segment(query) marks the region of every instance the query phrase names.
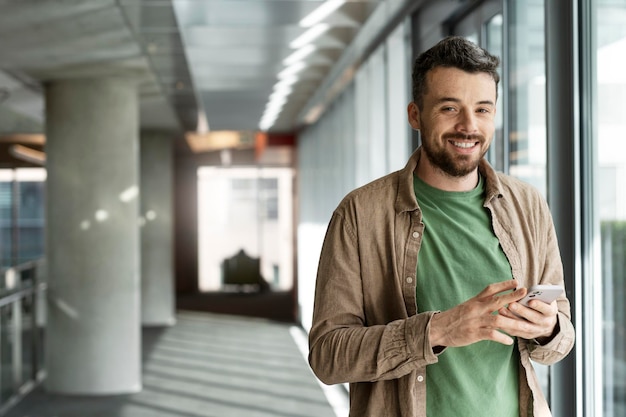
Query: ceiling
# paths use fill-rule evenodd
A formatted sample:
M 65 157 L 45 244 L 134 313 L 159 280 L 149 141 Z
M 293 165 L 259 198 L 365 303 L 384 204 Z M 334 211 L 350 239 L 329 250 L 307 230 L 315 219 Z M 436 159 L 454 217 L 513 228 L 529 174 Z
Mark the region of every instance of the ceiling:
M 325 25 L 322 34 L 313 41 L 314 51 L 300 60 L 298 78 L 290 80 L 278 75 L 288 67 L 283 61 L 297 50 L 290 43 L 311 28 L 300 26 L 300 21 L 323 4 L 323 0 L 0 0 L 0 134 L 43 132 L 45 124 L 43 85 L 48 81 L 89 77 L 120 76 L 135 77 L 139 82 L 140 106 L 140 124 L 143 129 L 169 129 L 181 132 L 217 130 L 292 132 L 297 131 L 299 114 L 378 5 L 380 0 L 339 2 L 335 11 L 317 23 Z M 265 110 L 280 79 L 292 89 L 281 109 L 271 118 Z

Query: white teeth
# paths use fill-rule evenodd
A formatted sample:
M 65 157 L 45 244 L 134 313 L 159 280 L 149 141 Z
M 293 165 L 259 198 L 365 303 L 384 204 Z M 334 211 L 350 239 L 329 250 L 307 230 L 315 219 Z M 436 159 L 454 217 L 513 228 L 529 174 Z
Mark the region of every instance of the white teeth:
M 454 145 L 461 148 L 470 148 L 476 145 L 474 144 L 476 143 L 457 142 L 453 142 Z

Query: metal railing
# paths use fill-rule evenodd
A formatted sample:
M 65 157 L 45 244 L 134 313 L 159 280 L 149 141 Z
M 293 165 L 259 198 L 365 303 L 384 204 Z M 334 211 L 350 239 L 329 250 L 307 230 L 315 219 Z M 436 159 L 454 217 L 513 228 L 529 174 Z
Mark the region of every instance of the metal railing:
M 45 298 L 46 289 L 45 268 L 45 261 L 41 259 L 0 270 L 0 416 L 4 414 L 18 401 L 40 383 L 45 376 L 43 341 L 46 321 Z

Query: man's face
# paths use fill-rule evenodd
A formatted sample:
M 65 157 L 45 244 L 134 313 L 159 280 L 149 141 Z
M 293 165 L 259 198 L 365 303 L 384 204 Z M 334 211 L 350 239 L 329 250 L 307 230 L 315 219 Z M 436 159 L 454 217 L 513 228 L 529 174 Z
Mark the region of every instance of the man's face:
M 456 68 L 436 67 L 427 74 L 427 87 L 423 99 L 423 107 L 421 111 L 414 102 L 409 105 L 409 121 L 412 127 L 421 131 L 423 153 L 433 167 L 452 177 L 462 177 L 471 173 L 476 169 L 481 158 L 485 155 L 493 138 L 495 127 L 494 120 L 496 108 L 496 83 L 488 73 L 469 73 Z

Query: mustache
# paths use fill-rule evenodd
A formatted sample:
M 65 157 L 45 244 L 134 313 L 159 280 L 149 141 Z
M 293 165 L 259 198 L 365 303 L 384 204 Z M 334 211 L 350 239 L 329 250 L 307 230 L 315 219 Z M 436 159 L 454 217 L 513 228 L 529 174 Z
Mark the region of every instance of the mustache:
M 453 139 L 462 140 L 473 140 L 481 142 L 484 142 L 485 138 L 483 135 L 475 134 L 466 135 L 461 133 L 456 132 L 454 133 L 448 133 L 443 135 L 442 137 L 447 140 L 450 139 L 455 140 Z

